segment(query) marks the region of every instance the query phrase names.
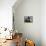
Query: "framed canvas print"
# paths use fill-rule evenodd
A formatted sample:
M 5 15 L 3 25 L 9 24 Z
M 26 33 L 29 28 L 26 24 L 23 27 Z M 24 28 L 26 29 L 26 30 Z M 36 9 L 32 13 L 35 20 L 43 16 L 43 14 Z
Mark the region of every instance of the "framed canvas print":
M 33 21 L 33 16 L 24 16 L 24 22 L 27 23 L 32 23 Z

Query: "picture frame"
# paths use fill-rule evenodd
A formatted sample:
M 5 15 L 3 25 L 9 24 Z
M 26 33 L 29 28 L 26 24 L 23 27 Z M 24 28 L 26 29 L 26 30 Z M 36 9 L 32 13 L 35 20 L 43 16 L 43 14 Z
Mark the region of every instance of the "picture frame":
M 33 16 L 24 16 L 24 22 L 27 23 L 33 23 Z

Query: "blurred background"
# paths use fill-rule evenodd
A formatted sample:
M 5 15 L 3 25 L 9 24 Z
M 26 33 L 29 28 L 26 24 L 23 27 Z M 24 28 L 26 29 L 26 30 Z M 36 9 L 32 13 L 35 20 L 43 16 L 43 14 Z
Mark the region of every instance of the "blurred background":
M 6 28 L 12 29 L 13 27 L 13 20 L 12 22 L 13 18 L 13 13 L 15 17 L 14 16 L 15 20 L 14 18 L 15 23 L 14 21 L 15 27 L 18 31 L 18 32 L 22 32 L 24 34 L 23 37 L 26 38 L 34 40 L 37 46 L 46 46 L 46 35 L 45 37 L 46 33 L 46 0 L 18 0 L 20 1 L 16 0 L 0 0 L 0 27 L 8 27 Z M 33 23 L 24 23 L 24 16 L 33 16 Z

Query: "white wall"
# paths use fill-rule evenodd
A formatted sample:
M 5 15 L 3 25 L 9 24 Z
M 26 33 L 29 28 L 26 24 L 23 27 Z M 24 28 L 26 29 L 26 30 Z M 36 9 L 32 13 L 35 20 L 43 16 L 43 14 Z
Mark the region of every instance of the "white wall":
M 23 0 L 23 2 L 19 5 L 18 6 L 16 9 L 14 7 L 15 13 L 14 11 L 15 21 L 15 28 L 19 31 L 17 32 L 22 32 L 23 33 L 25 38 L 28 37 L 26 38 L 31 39 L 35 41 L 36 45 L 37 46 L 42 46 L 40 45 L 41 43 L 41 19 L 40 21 L 41 17 L 41 0 Z M 33 23 L 24 23 L 24 16 L 33 16 Z
M 13 4 L 17 1 L 15 0 L 0 0 L 0 27 L 6 27 L 10 29 L 12 28 L 12 8 Z
M 42 42 L 42 46 L 46 46 L 46 0 L 42 0 L 41 3 L 41 37 L 42 39 L 41 38 Z
M 38 10 L 40 6 L 39 2 L 40 3 L 39 1 L 40 1 L 40 0 L 30 0 L 31 2 L 26 2 L 26 3 L 25 2 L 20 7 L 18 7 L 18 10 L 16 9 L 17 12 L 18 12 L 18 14 L 15 12 L 16 17 L 15 17 L 17 21 L 16 21 L 16 27 L 18 31 L 23 32 L 26 37 L 27 35 L 25 33 L 27 33 L 28 35 L 31 35 L 29 37 L 31 36 L 31 38 L 34 38 L 35 41 L 37 41 L 38 39 L 40 39 L 39 33 L 38 36 L 36 37 L 36 32 L 40 32 L 40 26 L 39 26 L 40 25 L 39 22 L 41 22 L 41 26 L 42 28 L 41 28 L 42 30 L 41 30 L 41 36 L 42 36 L 41 38 L 43 38 L 41 39 L 42 40 L 42 46 L 46 46 L 46 36 L 45 35 L 46 35 L 46 0 L 41 0 L 42 1 L 41 4 L 42 4 L 42 7 L 41 10 L 42 10 L 42 16 L 41 16 L 41 21 L 39 21 L 39 18 L 40 18 L 40 12 L 39 12 L 40 10 Z M 12 6 L 13 6 L 13 4 L 16 2 L 16 0 L 0 0 L 0 26 L 3 26 L 4 27 L 12 28 Z M 34 17 L 34 21 L 33 21 L 33 24 L 27 24 L 27 23 L 24 23 L 24 16 L 28 16 L 29 15 L 30 16 L 30 15 Z M 20 19 L 21 17 L 22 19 Z M 35 12 L 32 12 L 35 11 Z M 29 5 L 29 4 L 31 4 Z M 30 6 L 30 5 L 32 5 Z M 20 8 L 20 7 L 22 7 Z M 32 8 L 30 9 L 30 8 Z M 36 10 L 36 9 L 38 9 Z M 21 11 L 23 11 L 21 12 Z M 27 12 L 25 13 L 25 12 Z M 33 13 L 35 13 L 33 14 Z M 17 16 L 17 15 L 19 15 Z M 37 25 L 35 26 L 35 25 Z M 35 32 L 33 33 L 33 32 Z M 38 37 L 39 36 L 39 38 Z M 28 3 L 28 4 L 27 3 Z M 28 8 L 29 8 L 29 9 Z M 19 9 L 20 9 L 20 10 Z M 20 11 L 20 12 L 19 11 Z M 37 13 L 37 14 L 36 14 Z M 38 13 L 39 13 L 39 14 Z M 39 15 L 39 16 L 38 15 Z M 38 20 L 38 21 L 37 20 Z M 37 21 L 37 22 L 36 22 Z M 37 27 L 37 28 L 36 28 Z M 36 30 L 36 31 L 35 30 Z M 38 31 L 39 30 L 39 31 Z M 38 39 L 37 39 L 38 38 Z

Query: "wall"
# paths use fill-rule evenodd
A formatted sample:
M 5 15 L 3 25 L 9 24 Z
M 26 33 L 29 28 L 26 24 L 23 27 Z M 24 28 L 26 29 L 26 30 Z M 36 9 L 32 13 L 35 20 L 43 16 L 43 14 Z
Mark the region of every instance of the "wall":
M 40 32 L 40 29 L 38 29 L 38 26 L 39 26 L 39 28 L 41 27 L 39 26 L 39 22 L 41 22 L 41 26 L 42 28 L 41 28 L 42 30 L 41 30 L 41 37 L 42 38 L 41 41 L 42 41 L 42 46 L 46 46 L 46 36 L 45 35 L 46 35 L 46 0 L 41 0 L 42 1 L 41 4 L 43 5 L 41 6 L 42 7 L 41 10 L 42 10 L 42 16 L 41 16 L 41 21 L 36 21 L 39 20 L 40 16 L 39 14 L 41 14 L 39 13 L 40 10 L 38 11 L 39 8 L 40 6 L 39 2 L 40 0 L 30 0 L 31 2 L 30 3 L 28 2 L 28 4 L 30 4 L 30 5 L 25 4 L 27 3 L 25 0 L 24 2 L 26 2 L 26 3 L 24 3 L 21 5 L 22 8 L 17 7 L 20 9 L 20 12 L 19 15 L 17 16 L 17 13 L 15 12 L 16 17 L 15 16 L 16 20 L 18 21 L 16 22 L 15 26 L 16 25 L 16 27 L 18 31 L 23 32 L 24 33 L 24 37 L 27 36 L 27 34 L 28 34 L 29 37 L 30 38 L 31 35 L 31 40 L 33 37 L 34 39 L 38 43 L 37 41 L 38 40 L 38 37 L 36 37 L 36 34 L 35 34 L 36 32 Z M 16 1 L 16 0 L 0 0 L 0 26 L 7 27 L 10 29 L 12 28 L 12 7 Z M 34 16 L 34 20 L 35 22 L 33 22 L 33 24 L 31 24 L 29 23 L 28 25 L 27 23 L 24 23 L 24 16 L 26 16 L 26 15 L 28 16 L 28 15 Z M 27 8 L 30 12 L 26 11 Z M 31 7 L 28 9 L 28 6 Z M 18 11 L 16 8 L 15 11 Z M 39 16 L 35 16 L 35 15 L 39 15 Z M 36 13 L 39 13 L 39 14 L 36 14 Z M 39 39 L 40 39 L 40 36 L 39 36 Z M 30 8 L 32 8 L 32 10 Z M 21 10 L 23 11 L 21 12 Z M 35 12 L 33 12 L 34 10 Z M 37 31 L 35 31 L 36 29 Z M 37 5 L 39 5 L 37 6 Z M 25 13 L 25 12 L 27 12 Z M 30 28 L 30 27 L 32 27 Z M 35 32 L 33 33 L 33 32 Z M 36 3 L 36 4 L 35 3 Z M 31 6 L 30 6 L 31 5 Z M 24 7 L 23 7 L 24 6 Z M 38 6 L 39 6 L 39 7 Z M 37 8 L 36 8 L 37 7 Z M 37 10 L 36 9 L 37 9 Z M 36 11 L 35 10 L 36 10 Z M 21 15 L 22 15 L 22 16 Z M 21 18 L 21 19 L 20 19 Z M 19 20 L 18 19 L 19 19 Z M 19 22 L 19 23 L 18 23 Z M 37 25 L 36 25 L 37 24 Z M 36 26 L 35 26 L 36 25 Z M 37 27 L 37 28 L 36 28 Z M 34 31 L 33 30 L 34 30 Z M 39 31 L 38 30 L 39 30 Z M 28 33 L 27 33 L 28 32 Z M 27 34 L 26 34 L 27 33 Z M 29 35 L 30 35 L 30 36 Z
M 46 46 L 46 0 L 42 0 L 41 3 L 41 37 L 42 39 L 41 38 L 42 42 L 42 46 Z
M 16 9 L 16 7 L 14 8 L 15 12 L 14 10 L 15 23 L 15 28 L 19 31 L 17 32 L 22 32 L 24 34 L 24 38 L 26 38 L 34 40 L 36 44 L 36 46 L 41 46 L 41 0 L 23 0 L 21 4 L 20 2 L 20 6 L 19 4 Z M 24 23 L 24 16 L 33 16 L 33 23 Z M 15 6 L 15 5 L 14 4 L 14 6 Z
M 13 4 L 17 1 L 15 0 L 0 0 L 0 27 L 6 27 L 10 29 L 12 28 L 12 8 Z

